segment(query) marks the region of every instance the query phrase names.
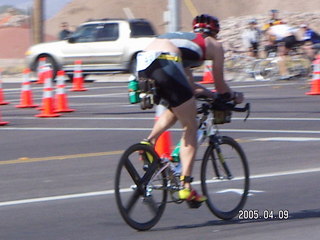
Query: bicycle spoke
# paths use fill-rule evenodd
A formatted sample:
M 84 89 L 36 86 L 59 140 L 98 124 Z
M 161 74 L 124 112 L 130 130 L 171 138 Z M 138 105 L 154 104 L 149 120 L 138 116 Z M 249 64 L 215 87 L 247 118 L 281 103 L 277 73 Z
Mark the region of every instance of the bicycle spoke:
M 139 184 L 146 183 L 148 183 L 151 179 L 157 168 L 158 164 L 154 162 L 149 166 L 149 168 L 148 169 L 141 179 L 140 178 Z
M 152 196 L 148 196 L 150 197 L 146 197 L 144 200 L 144 201 L 148 206 L 153 213 L 154 214 L 156 214 L 158 210 L 158 206 L 156 202 L 154 200 Z
M 137 171 L 129 159 L 128 158 L 126 162 L 125 160 L 125 167 L 132 179 L 137 186 L 140 184 L 140 179 L 141 179 L 138 172 Z
M 125 209 L 128 213 L 129 216 L 131 212 L 132 211 L 133 207 L 139 199 L 140 195 L 141 195 L 139 190 L 137 189 L 136 189 L 129 200 L 127 206 L 126 205 Z

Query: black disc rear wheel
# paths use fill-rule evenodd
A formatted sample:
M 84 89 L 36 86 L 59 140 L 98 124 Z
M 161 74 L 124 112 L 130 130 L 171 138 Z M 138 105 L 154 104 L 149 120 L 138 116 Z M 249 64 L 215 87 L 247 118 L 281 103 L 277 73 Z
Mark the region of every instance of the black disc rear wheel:
M 117 167 L 115 179 L 115 192 L 116 202 L 121 215 L 126 223 L 133 228 L 139 230 L 147 230 L 153 227 L 160 219 L 164 211 L 167 198 L 167 192 L 166 188 L 167 182 L 164 172 L 158 173 L 161 166 L 158 156 L 151 146 L 143 144 L 135 144 L 128 148 L 123 154 Z

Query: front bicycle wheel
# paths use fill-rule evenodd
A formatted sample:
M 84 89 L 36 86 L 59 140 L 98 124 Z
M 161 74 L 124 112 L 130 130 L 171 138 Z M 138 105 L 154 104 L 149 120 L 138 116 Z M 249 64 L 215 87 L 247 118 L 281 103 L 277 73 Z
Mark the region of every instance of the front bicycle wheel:
M 261 59 L 261 60 L 256 62 L 253 68 L 253 74 L 256 81 L 274 81 L 279 80 L 280 76 L 278 64 L 275 60 L 267 59 Z
M 226 220 L 231 219 L 238 215 L 239 210 L 241 210 L 246 201 L 249 189 L 249 169 L 245 154 L 239 144 L 233 139 L 224 135 L 220 140 L 216 139 L 209 141 L 219 141 L 218 144 L 219 147 L 215 147 L 215 143 L 210 143 L 204 155 L 201 168 L 201 182 L 203 194 L 208 198 L 206 202 L 208 207 L 213 214 L 222 219 Z
M 159 171 L 161 165 L 159 157 L 152 147 L 147 145 L 138 143 L 131 146 L 124 152 L 117 167 L 115 179 L 115 197 L 118 208 L 122 217 L 127 224 L 133 228 L 141 231 L 150 229 L 159 221 L 164 211 L 167 198 L 167 193 L 166 186 L 167 182 L 164 171 Z

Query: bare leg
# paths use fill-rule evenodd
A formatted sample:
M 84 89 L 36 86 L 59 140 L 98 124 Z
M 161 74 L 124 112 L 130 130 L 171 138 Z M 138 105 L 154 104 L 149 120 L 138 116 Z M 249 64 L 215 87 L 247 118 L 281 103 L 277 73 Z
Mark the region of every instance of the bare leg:
M 181 141 L 180 152 L 180 157 L 182 164 L 182 171 L 181 176 L 191 176 L 194 161 L 197 147 L 197 140 L 196 136 L 197 132 L 196 111 L 196 107 L 194 98 L 188 99 L 188 101 L 177 107 L 172 109 L 177 118 L 182 125 L 184 131 L 182 135 Z M 191 188 L 190 183 L 184 183 L 185 188 Z
M 156 140 L 164 131 L 165 131 L 175 124 L 177 120 L 177 119 L 173 112 L 169 110 L 165 110 L 160 116 L 158 120 L 157 119 L 150 134 L 148 137 L 148 141 L 149 139 L 154 145 Z
M 288 60 L 287 53 L 287 48 L 286 50 L 285 46 L 280 46 L 278 47 L 279 63 L 278 61 L 280 75 L 282 76 L 286 76 L 289 75 L 288 70 L 286 64 Z

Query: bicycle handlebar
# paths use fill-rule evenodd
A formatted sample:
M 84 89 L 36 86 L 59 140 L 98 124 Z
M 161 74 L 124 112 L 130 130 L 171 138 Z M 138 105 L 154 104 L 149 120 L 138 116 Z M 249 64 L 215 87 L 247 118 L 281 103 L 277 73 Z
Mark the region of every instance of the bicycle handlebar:
M 198 114 L 205 113 L 203 114 L 208 114 L 209 112 L 209 110 L 216 110 L 225 111 L 227 110 L 237 112 L 247 112 L 247 114 L 244 119 L 244 121 L 246 121 L 250 115 L 250 103 L 246 103 L 244 107 L 236 107 L 237 104 L 232 100 L 226 100 L 222 98 L 218 97 L 215 100 L 207 98 L 198 97 L 197 100 L 206 102 L 204 103 L 203 103 L 201 107 L 197 109 Z

